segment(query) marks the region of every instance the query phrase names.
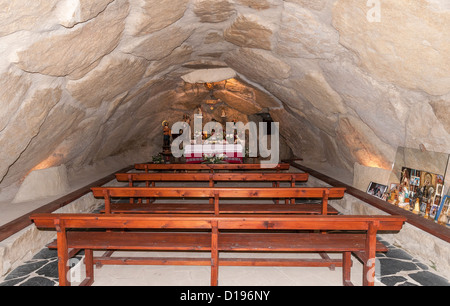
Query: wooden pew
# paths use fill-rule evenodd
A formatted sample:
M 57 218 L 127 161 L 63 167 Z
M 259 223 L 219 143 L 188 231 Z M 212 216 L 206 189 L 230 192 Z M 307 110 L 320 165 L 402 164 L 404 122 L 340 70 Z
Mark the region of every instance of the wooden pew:
M 129 182 L 128 187 L 134 187 L 136 182 L 145 182 L 145 187 L 155 187 L 155 182 L 209 182 L 209 187 L 214 187 L 216 182 L 268 182 L 272 183 L 272 187 L 280 187 L 280 182 L 289 182 L 291 187 L 295 187 L 297 182 L 306 182 L 310 176 L 306 173 L 289 173 L 239 172 L 228 173 L 147 173 L 117 173 L 116 176 L 117 181 L 124 182 Z M 142 201 L 142 199 L 138 199 L 138 203 Z M 150 203 L 150 198 L 146 200 Z M 295 201 L 291 198 L 291 202 Z M 278 203 L 277 199 L 274 203 Z M 132 199 L 129 200 L 132 204 Z
M 307 187 L 269 188 L 255 187 L 251 188 L 237 187 L 209 187 L 205 188 L 197 187 L 95 187 L 91 189 L 95 197 L 100 197 L 105 199 L 105 213 L 203 213 L 228 214 L 251 213 L 263 213 L 284 214 L 288 213 L 315 214 L 337 214 L 337 211 L 328 205 L 328 200 L 342 198 L 345 193 L 345 188 L 331 187 Z M 147 204 L 141 205 L 132 203 L 112 203 L 111 198 L 131 198 L 129 197 L 142 198 L 191 198 L 210 199 L 210 204 L 180 203 Z M 219 201 L 225 199 L 274 199 L 272 198 L 301 199 L 321 199 L 321 204 L 253 204 L 255 203 L 243 204 L 226 203 L 219 204 Z
M 133 182 L 147 182 L 147 187 L 154 182 L 209 182 L 209 187 L 214 187 L 214 182 L 272 182 L 276 183 L 283 182 L 289 182 L 293 188 L 296 182 L 306 182 L 310 176 L 306 173 L 262 173 L 235 172 L 231 173 L 151 173 L 117 173 L 115 174 L 117 181 L 129 182 L 129 187 L 134 187 Z M 278 186 L 272 186 L 275 187 L 279 187 L 279 183 Z
M 380 231 L 399 231 L 407 218 L 400 216 L 359 216 L 267 215 L 204 215 L 165 215 L 151 214 L 147 215 L 119 214 L 34 214 L 30 217 L 38 228 L 56 229 L 57 233 L 56 245 L 58 252 L 59 285 L 63 286 L 70 285 L 68 276 L 69 249 L 85 249 L 86 279 L 80 284 L 89 285 L 94 282 L 94 263 L 121 265 L 137 264 L 160 265 L 211 265 L 211 285 L 218 285 L 219 266 L 302 266 L 315 267 L 335 265 L 343 268 L 343 285 L 350 285 L 351 253 L 355 254 L 363 263 L 363 285 L 373 286 L 375 273 L 375 255 L 377 251 L 388 251 L 385 247 L 377 241 L 376 234 Z M 193 251 L 205 251 L 211 253 L 211 258 L 153 258 L 113 257 L 97 258 L 92 255 L 94 250 Z M 342 253 L 342 259 L 337 260 L 307 259 L 295 259 L 219 258 L 219 252 L 335 252 Z M 322 231 L 334 231 L 327 234 Z M 314 234 L 310 231 L 321 231 Z M 362 232 L 355 235 L 355 231 Z
M 254 170 L 274 171 L 279 172 L 290 169 L 290 164 L 286 163 L 278 164 L 217 164 L 164 164 L 142 163 L 138 163 L 134 165 L 136 170 L 144 170 L 145 172 L 154 171 L 206 171 L 214 172 L 222 170 L 228 170 L 232 171 L 237 170 L 243 170 L 247 171 Z

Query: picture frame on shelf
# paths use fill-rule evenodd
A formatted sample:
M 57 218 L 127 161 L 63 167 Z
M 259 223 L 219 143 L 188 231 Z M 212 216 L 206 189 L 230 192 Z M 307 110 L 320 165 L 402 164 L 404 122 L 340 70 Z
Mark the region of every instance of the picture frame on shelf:
M 369 187 L 368 185 L 367 193 L 372 195 L 378 198 L 383 199 L 383 197 L 387 190 L 387 185 L 385 185 L 373 182 L 370 182 Z
M 410 185 L 415 186 L 419 186 L 420 184 L 420 177 L 418 176 L 411 176 L 410 183 Z
M 435 220 L 437 215 L 438 210 L 440 206 L 441 201 L 441 197 L 440 195 L 436 195 L 430 209 L 429 216 L 430 219 Z
M 438 209 L 436 213 L 435 220 L 438 224 L 443 225 L 449 226 L 450 218 L 450 196 L 448 195 L 444 195 L 446 196 L 443 196 L 440 204 Z

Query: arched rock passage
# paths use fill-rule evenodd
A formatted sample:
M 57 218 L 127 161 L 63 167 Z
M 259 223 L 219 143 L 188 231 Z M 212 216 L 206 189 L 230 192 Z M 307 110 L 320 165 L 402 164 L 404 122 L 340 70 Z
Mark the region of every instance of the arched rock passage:
M 2 53 L 0 68 L 1 107 L 0 112 L 0 189 L 15 186 L 33 169 L 64 165 L 72 175 L 90 165 L 95 165 L 117 157 L 125 164 L 146 160 L 159 150 L 161 121 L 180 121 L 183 114 L 192 113 L 209 93 L 201 86 L 184 82 L 181 77 L 200 69 L 230 68 L 237 74 L 231 81 L 219 84 L 215 95 L 224 101 L 228 116 L 250 120 L 261 111 L 269 113 L 280 125 L 284 154 L 303 158 L 307 161 L 321 163 L 352 173 L 354 164 L 390 169 L 398 146 L 418 148 L 422 143 L 430 151 L 450 152 L 450 121 L 448 111 L 450 100 L 450 35 L 445 35 L 450 27 L 450 9 L 446 0 L 386 1 L 334 0 L 218 0 L 78 0 L 14 1 L 2 0 L 0 16 L 0 42 Z

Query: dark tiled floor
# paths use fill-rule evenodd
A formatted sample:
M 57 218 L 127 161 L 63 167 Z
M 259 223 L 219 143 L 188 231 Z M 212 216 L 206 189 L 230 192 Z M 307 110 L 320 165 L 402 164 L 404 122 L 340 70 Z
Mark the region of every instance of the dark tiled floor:
M 387 286 L 449 286 L 450 282 L 446 279 L 436 274 L 431 268 L 415 259 L 404 251 L 384 242 L 388 247 L 390 251 L 385 254 L 378 255 L 379 263 L 379 276 L 381 283 Z M 58 283 L 57 260 L 56 251 L 45 248 L 38 253 L 29 261 L 25 263 L 8 274 L 0 286 L 56 286 Z M 81 259 L 83 254 L 79 253 L 77 259 Z

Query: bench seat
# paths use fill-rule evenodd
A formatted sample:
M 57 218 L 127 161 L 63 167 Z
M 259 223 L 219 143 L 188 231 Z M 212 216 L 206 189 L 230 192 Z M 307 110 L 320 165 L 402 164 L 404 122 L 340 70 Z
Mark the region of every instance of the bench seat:
M 177 213 L 214 213 L 214 204 L 175 203 L 160 203 L 144 204 L 122 203 L 111 204 L 111 213 L 162 213 L 166 214 Z M 290 204 L 286 205 L 282 204 L 237 204 L 220 204 L 219 207 L 220 213 L 231 214 L 247 213 L 266 214 L 283 214 L 290 213 L 313 214 L 322 214 L 322 204 Z M 328 214 L 334 215 L 338 214 L 338 211 L 328 204 Z M 104 210 L 101 211 L 103 214 Z
M 276 204 L 269 209 L 277 209 L 275 213 L 279 214 L 303 204 L 295 204 L 296 200 L 301 199 L 300 201 L 310 200 L 321 201 L 317 206 L 321 208 L 321 214 L 327 215 L 329 206 L 328 200 L 342 198 L 345 194 L 345 188 L 329 187 L 305 187 L 301 188 L 293 187 L 285 188 L 249 187 L 245 188 L 235 187 L 208 187 L 204 188 L 194 187 L 96 187 L 91 189 L 93 193 L 94 197 L 105 198 L 105 213 L 109 215 L 112 211 L 112 206 L 114 203 L 116 209 L 121 209 L 123 213 L 126 209 L 118 207 L 121 205 L 126 205 L 126 203 L 115 202 L 118 198 L 120 202 L 125 198 L 155 198 L 159 200 L 166 199 L 195 199 L 209 200 L 209 204 L 214 204 L 214 214 L 218 214 L 222 213 L 225 203 L 220 203 L 224 200 L 242 201 L 242 199 L 249 199 L 253 201 L 262 201 L 262 199 L 285 199 L 286 204 L 282 205 Z M 249 212 L 256 207 L 246 206 L 241 207 Z M 227 206 L 228 209 L 235 209 L 240 207 L 235 207 Z M 137 207 L 131 206 L 127 206 L 127 208 L 135 209 Z M 332 214 L 336 214 L 336 210 L 332 209 Z M 136 204 L 132 202 L 128 201 L 128 204 Z M 313 208 L 314 214 L 317 209 Z M 192 213 L 189 209 L 187 213 Z M 152 209 L 148 203 L 146 204 Z M 170 211 L 167 213 L 174 213 Z
M 354 234 L 290 233 L 220 233 L 218 245 L 219 251 L 237 251 L 241 252 L 262 251 L 268 252 L 272 251 L 283 252 L 340 252 L 349 251 L 356 252 L 364 249 L 366 241 L 366 234 Z M 98 232 L 94 235 L 90 232 L 68 231 L 67 236 L 69 248 L 78 249 L 109 250 L 132 250 L 155 251 L 211 251 L 211 233 L 190 232 Z M 377 241 L 376 252 L 387 252 L 388 250 L 381 242 Z M 52 249 L 57 247 L 56 239 L 47 246 Z

